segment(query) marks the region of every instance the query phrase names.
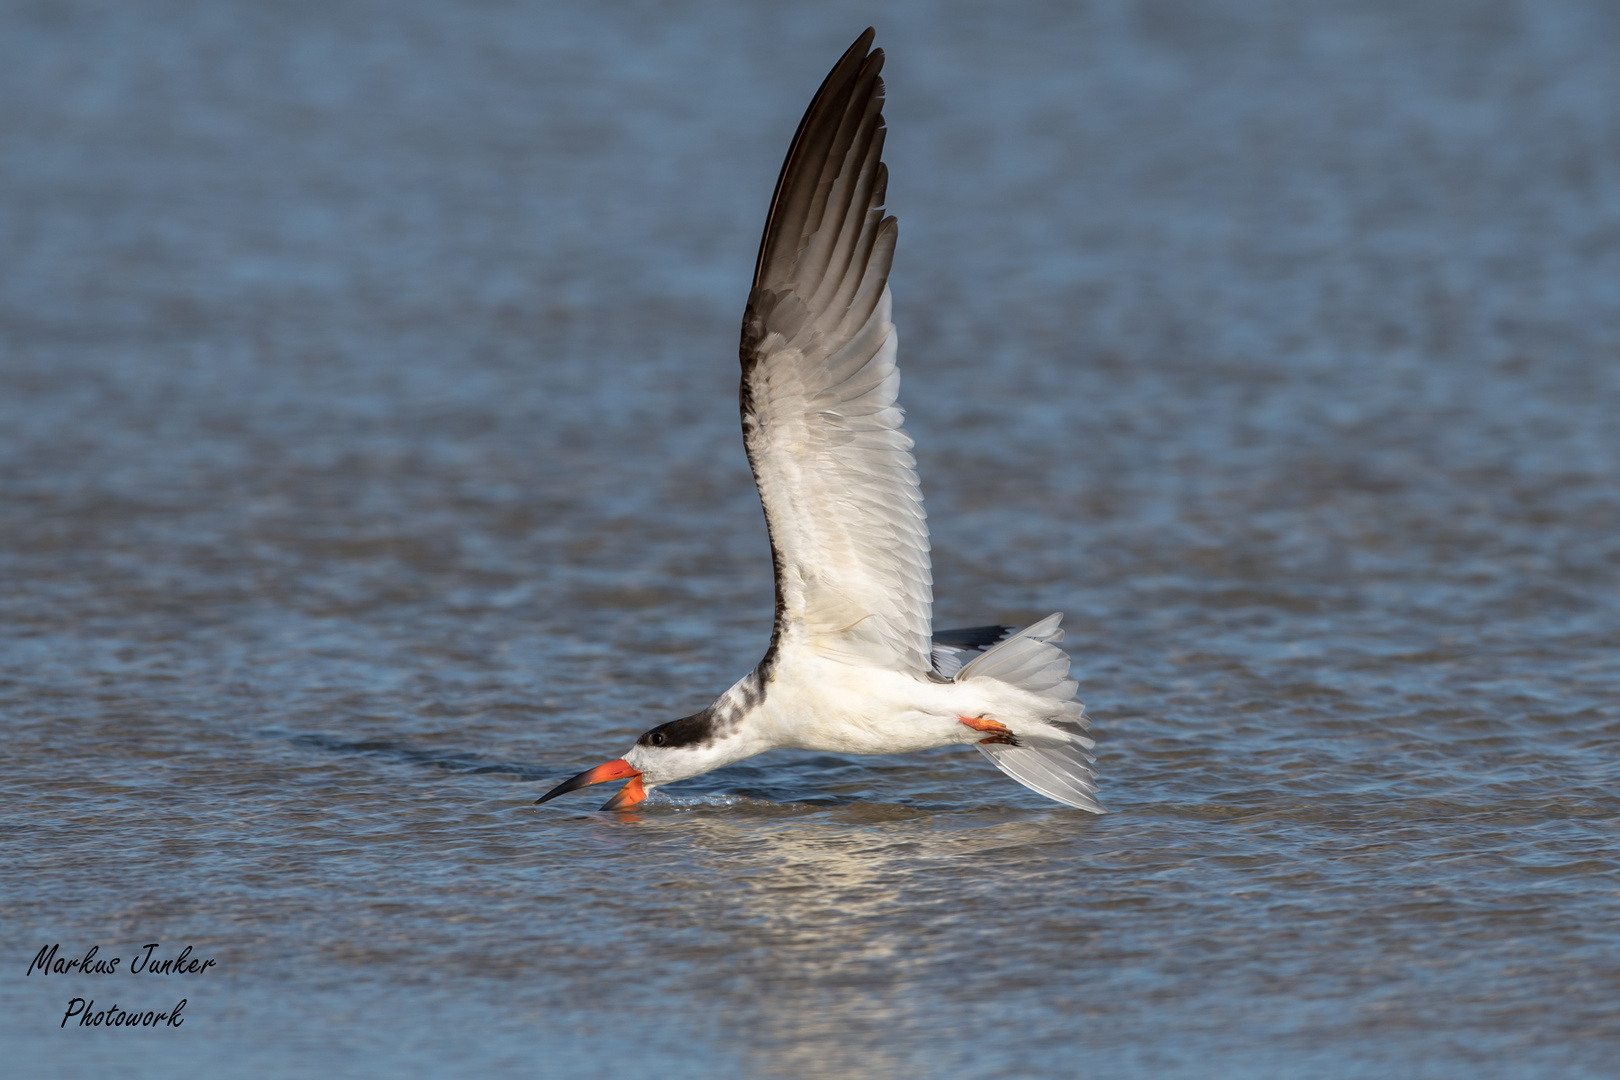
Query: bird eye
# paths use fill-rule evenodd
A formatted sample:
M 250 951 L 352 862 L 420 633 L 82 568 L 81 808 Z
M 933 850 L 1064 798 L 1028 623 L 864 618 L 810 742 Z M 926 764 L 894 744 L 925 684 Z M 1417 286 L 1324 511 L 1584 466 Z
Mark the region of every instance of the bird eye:
M 665 742 L 665 735 L 661 732 L 655 731 L 649 734 L 649 742 L 655 746 L 663 746 Z

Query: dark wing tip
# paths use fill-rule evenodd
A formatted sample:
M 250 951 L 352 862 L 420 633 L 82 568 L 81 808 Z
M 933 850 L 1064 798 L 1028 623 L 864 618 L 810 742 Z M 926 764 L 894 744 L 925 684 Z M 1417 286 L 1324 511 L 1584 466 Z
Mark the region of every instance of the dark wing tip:
M 784 204 L 784 195 L 794 179 L 808 142 L 831 122 L 835 124 L 848 107 L 847 94 L 864 78 L 870 77 L 874 83 L 870 97 L 882 102 L 885 88 L 879 75 L 884 63 L 884 50 L 872 48 L 876 30 L 870 25 L 849 47 L 825 77 L 802 117 L 783 163 L 773 194 L 757 257 L 753 285 L 759 286 L 778 233 L 781 229 L 780 211 Z

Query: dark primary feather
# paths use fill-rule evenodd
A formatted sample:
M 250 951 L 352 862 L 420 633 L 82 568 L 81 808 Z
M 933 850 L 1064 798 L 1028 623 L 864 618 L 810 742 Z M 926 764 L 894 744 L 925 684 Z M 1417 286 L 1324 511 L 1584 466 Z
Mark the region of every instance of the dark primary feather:
M 946 646 L 964 650 L 981 651 L 1002 640 L 1016 631 L 1016 627 L 996 625 L 947 630 L 935 630 L 932 634 L 933 645 Z
M 766 335 L 775 332 L 788 341 L 798 336 L 808 319 L 817 321 L 822 334 L 846 327 L 852 332 L 865 326 L 887 280 L 897 228 L 895 218 L 882 216 L 888 173 L 880 159 L 887 131 L 883 121 L 882 49 L 869 51 L 875 32 L 868 27 L 832 69 L 801 120 L 778 179 L 760 245 L 751 294 L 745 314 L 740 353 L 745 375 L 756 363 Z
M 796 260 L 802 239 L 819 224 L 821 214 L 812 215 L 818 193 L 820 210 L 826 210 L 825 184 L 834 179 L 857 135 L 858 121 L 875 119 L 876 152 L 869 155 L 874 165 L 879 157 L 884 133 L 880 113 L 884 93 L 879 75 L 885 57 L 881 49 L 869 51 L 876 32 L 868 27 L 829 72 L 800 121 L 778 177 L 756 263 L 753 286 L 784 280 L 783 273 Z M 864 142 L 870 143 L 875 128 L 867 129 Z M 785 249 L 780 242 L 785 238 L 796 243 Z M 863 160 L 867 157 L 865 145 L 859 149 Z M 869 205 L 881 206 L 881 197 Z
M 934 631 L 931 640 L 931 677 L 938 681 L 950 681 L 974 657 L 1016 632 L 1016 627 L 989 625 L 967 628 Z

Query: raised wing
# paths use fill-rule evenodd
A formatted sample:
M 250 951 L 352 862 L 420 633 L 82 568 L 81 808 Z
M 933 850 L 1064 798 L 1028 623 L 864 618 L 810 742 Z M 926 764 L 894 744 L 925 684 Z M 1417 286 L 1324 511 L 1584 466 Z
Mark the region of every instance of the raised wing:
M 775 562 L 777 610 L 772 649 L 791 639 L 848 664 L 929 673 L 931 581 L 926 524 L 910 439 L 901 426 L 895 334 L 887 283 L 897 232 L 896 220 L 882 214 L 888 173 L 880 158 L 885 136 L 881 50 L 870 50 L 874 32 L 869 28 L 834 66 L 800 123 L 777 182 L 742 328 L 740 402 L 745 443 L 766 515 Z

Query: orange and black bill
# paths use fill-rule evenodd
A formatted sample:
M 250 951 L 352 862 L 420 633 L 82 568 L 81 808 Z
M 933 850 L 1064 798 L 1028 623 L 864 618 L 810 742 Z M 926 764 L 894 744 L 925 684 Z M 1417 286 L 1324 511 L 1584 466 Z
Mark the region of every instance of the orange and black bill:
M 600 809 L 607 810 L 627 809 L 646 799 L 646 792 L 639 772 L 622 759 L 617 759 L 583 772 L 560 784 L 535 801 L 537 805 L 553 798 L 586 786 L 623 779 L 631 781 Z

